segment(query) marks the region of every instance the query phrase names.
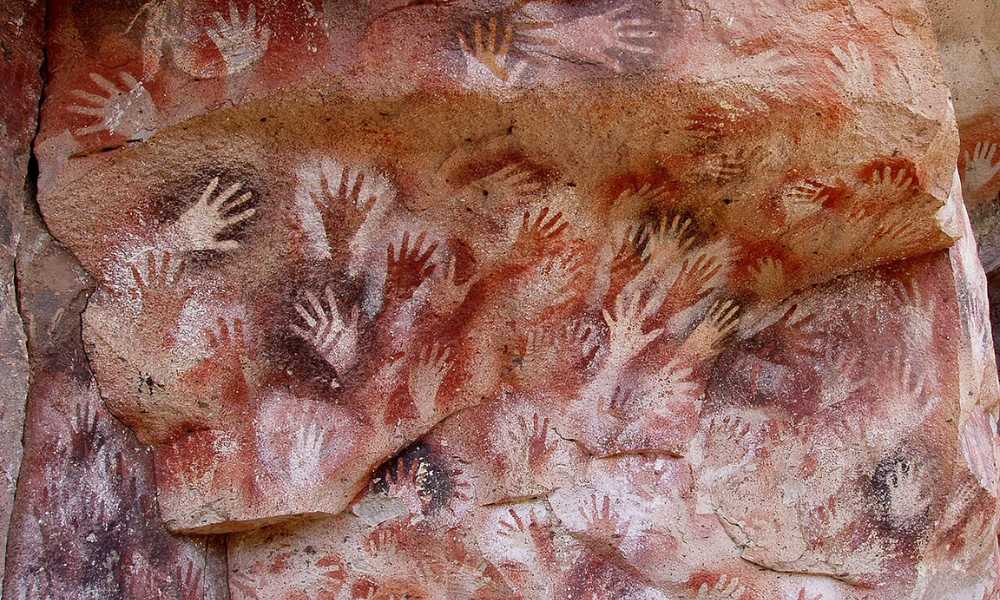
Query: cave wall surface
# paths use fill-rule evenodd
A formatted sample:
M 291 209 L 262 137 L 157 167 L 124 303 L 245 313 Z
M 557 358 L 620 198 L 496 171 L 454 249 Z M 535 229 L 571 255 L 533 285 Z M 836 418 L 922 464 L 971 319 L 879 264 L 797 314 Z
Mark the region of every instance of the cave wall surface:
M 3 493 L 0 497 L 0 530 L 5 569 L 3 600 L 104 598 L 210 600 L 227 599 L 224 540 L 182 538 L 168 533 L 156 509 L 151 457 L 130 432 L 105 410 L 82 347 L 80 315 L 95 284 L 71 254 L 48 234 L 35 206 L 35 168 L 29 167 L 43 85 L 45 6 L 40 2 L 16 0 L 0 5 L 0 87 L 5 101 L 0 105 L 1 130 L 0 192 L 3 202 L 3 318 L 0 330 L 3 339 L 2 408 L 0 415 L 0 454 L 3 472 Z
M 25 207 L 31 203 L 29 164 L 32 142 L 35 136 L 42 84 L 44 6 L 25 0 L 5 3 L 0 8 L 0 92 L 5 100 L 0 107 L 0 358 L 0 491 L 0 577 L 2 577 L 7 538 L 22 453 L 22 435 L 29 378 L 29 369 L 25 333 L 19 308 L 16 275 L 16 255 L 22 235 Z
M 938 36 L 946 78 L 951 89 L 961 138 L 961 149 L 959 161 L 964 197 L 976 236 L 982 263 L 987 273 L 992 299 L 1000 298 L 1000 182 L 1000 84 L 1000 36 L 996 33 L 1000 24 L 1000 7 L 990 0 L 965 0 L 955 1 L 929 0 L 928 4 Z M 994 324 L 1000 323 L 1000 307 L 994 299 L 991 305 Z
M 1000 169 L 997 165 L 1000 152 L 1000 86 L 1000 37 L 996 32 L 1000 24 L 1000 11 L 992 0 L 961 0 L 955 1 L 929 0 L 928 4 L 938 36 L 946 80 L 950 87 L 961 137 L 959 164 L 966 206 L 975 230 L 984 269 L 990 274 L 1000 266 L 1000 205 L 997 200 L 1000 189 Z
M 3 453 L 15 482 L 3 598 L 361 599 L 366 598 L 801 600 L 989 600 L 997 598 L 997 382 L 984 263 L 993 247 L 982 226 L 983 198 L 959 152 L 994 160 L 969 138 L 968 82 L 956 74 L 953 42 L 989 17 L 948 28 L 940 8 L 917 0 L 689 0 L 585 1 L 82 0 L 20 5 L 26 22 L 21 62 L 25 110 L 8 119 L 10 202 L 10 346 Z M 32 139 L 38 173 L 27 170 Z

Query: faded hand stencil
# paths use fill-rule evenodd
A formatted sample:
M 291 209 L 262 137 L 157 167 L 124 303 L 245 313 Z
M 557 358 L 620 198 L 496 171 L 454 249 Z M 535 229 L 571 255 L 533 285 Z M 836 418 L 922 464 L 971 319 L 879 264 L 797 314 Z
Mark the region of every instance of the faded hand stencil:
M 655 176 L 565 172 L 511 134 L 443 147 L 432 157 L 350 146 L 302 155 L 294 149 L 295 131 L 286 133 L 295 170 L 283 173 L 270 166 L 248 178 L 249 167 L 200 176 L 149 204 L 161 225 L 104 254 L 104 282 L 84 317 L 91 358 L 113 411 L 155 447 L 163 516 L 172 527 L 192 531 L 235 531 L 312 512 L 341 515 L 313 525 L 281 525 L 282 544 L 323 548 L 284 565 L 289 577 L 272 577 L 257 534 L 240 535 L 231 551 L 234 595 L 251 598 L 301 591 L 319 597 L 563 597 L 597 585 L 609 597 L 766 598 L 792 577 L 764 575 L 749 565 L 832 578 L 834 586 L 798 585 L 790 594 L 862 599 L 940 584 L 922 565 L 983 561 L 992 553 L 989 496 L 975 474 L 945 466 L 968 449 L 933 437 L 953 415 L 958 379 L 947 358 L 959 354 L 954 284 L 942 257 L 915 260 L 796 292 L 813 268 L 875 262 L 897 236 L 881 223 L 913 205 L 918 183 L 906 167 L 877 160 L 862 169 L 852 194 L 808 181 L 774 189 L 797 208 L 780 231 L 789 246 L 768 257 L 747 248 L 743 223 L 688 207 L 684 189 L 726 191 L 764 160 L 758 152 L 729 151 L 745 165 L 721 179 L 710 163 Z M 266 257 L 272 263 L 237 284 L 230 277 Z M 798 249 L 819 226 L 835 243 Z M 417 558 L 437 543 L 445 558 L 436 563 Z M 955 482 L 943 489 L 931 483 L 947 472 Z M 609 550 L 632 571 L 609 566 Z M 876 540 L 861 535 L 873 527 L 885 532 Z M 290 182 L 288 188 L 268 183 L 268 175 Z
M 199 78 L 237 74 L 251 67 L 260 60 L 267 50 L 271 34 L 267 25 L 258 23 L 256 5 L 252 3 L 242 13 L 235 0 L 230 0 L 226 10 L 210 12 L 211 24 L 205 24 L 190 4 L 174 0 L 154 0 L 143 5 L 133 21 L 132 26 L 143 20 L 142 44 L 144 77 L 153 78 L 162 67 L 165 54 L 172 56 L 174 66 L 190 75 Z M 205 56 L 209 51 L 203 39 L 206 35 L 211 42 L 211 46 L 221 59 L 221 65 L 214 61 L 206 60 Z

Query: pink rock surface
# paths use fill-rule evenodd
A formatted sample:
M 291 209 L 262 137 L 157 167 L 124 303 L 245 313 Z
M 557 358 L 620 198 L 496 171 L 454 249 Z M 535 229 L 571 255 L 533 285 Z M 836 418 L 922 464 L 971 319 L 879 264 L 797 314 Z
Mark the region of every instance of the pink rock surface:
M 957 128 L 928 15 L 918 0 L 586 2 L 357 1 L 54 2 L 48 22 L 49 75 L 38 137 L 38 203 L 48 229 L 80 263 L 35 261 L 37 297 L 64 289 L 58 314 L 74 315 L 38 360 L 46 379 L 31 389 L 31 466 L 18 488 L 17 594 L 70 594 L 84 587 L 88 555 L 71 532 L 103 526 L 118 561 L 103 595 L 195 594 L 171 568 L 200 573 L 197 597 L 242 599 L 539 598 L 750 600 L 987 600 L 995 596 L 997 380 L 984 278 L 956 174 Z M 211 542 L 166 537 L 159 523 L 178 534 L 228 534 L 228 577 L 220 577 Z M 38 593 L 39 548 L 74 557 Z M 96 396 L 149 450 L 144 454 L 96 404 Z M 66 474 L 85 482 L 67 498 Z M 87 504 L 106 508 L 81 522 Z
M 80 315 L 87 298 L 89 280 L 76 261 L 43 230 L 34 204 L 35 170 L 29 167 L 42 86 L 44 2 L 12 1 L 0 5 L 0 128 L 0 280 L 3 286 L 0 301 L 0 473 L 0 551 L 4 600 L 61 600 L 89 598 L 174 598 L 186 600 L 221 600 L 228 597 L 222 544 L 217 540 L 178 539 L 166 532 L 157 512 L 151 460 L 131 434 L 103 409 L 95 383 L 89 373 L 80 335 Z
M 996 450 L 993 420 L 997 389 L 990 346 L 983 277 L 970 236 L 951 251 L 844 278 L 799 294 L 759 319 L 750 332 L 731 343 L 703 379 L 696 370 L 629 376 L 615 394 L 621 403 L 591 408 L 590 426 L 612 435 L 594 440 L 565 417 L 587 401 L 581 393 L 553 394 L 554 384 L 511 387 L 504 396 L 451 417 L 418 444 L 380 469 L 346 515 L 239 535 L 229 545 L 233 598 L 769 598 L 985 598 L 993 582 L 989 564 L 995 557 Z M 654 380 L 662 394 L 654 400 L 641 387 Z M 647 401 L 646 421 L 629 414 Z M 550 369 L 552 379 L 566 379 L 566 371 Z M 676 406 L 697 407 L 688 418 Z M 648 419 L 651 412 L 674 427 Z
M 996 32 L 1000 19 L 1000 10 L 991 0 L 962 0 L 957 2 L 932 0 L 928 4 L 937 30 L 947 83 L 951 89 L 961 136 L 961 150 L 959 161 L 964 196 L 979 245 L 982 262 L 988 273 L 1000 266 L 1000 204 L 997 200 L 1000 189 L 1000 168 L 997 163 L 1000 140 L 1000 78 L 996 66 L 1000 60 L 1000 46 Z
M 173 537 L 165 528 L 157 511 L 153 467 L 148 450 L 137 444 L 135 437 L 103 408 L 98 386 L 88 366 L 81 338 L 80 317 L 93 282 L 68 253 L 46 233 L 33 209 L 28 209 L 23 220 L 18 260 L 18 288 L 29 341 L 31 380 L 23 438 L 25 455 L 20 470 L 7 543 L 7 569 L 3 592 L 4 600 L 62 600 L 90 598 L 216 600 L 228 598 L 223 540 Z
M 22 213 L 29 198 L 29 163 L 31 144 L 37 128 L 37 117 L 42 85 L 41 67 L 43 50 L 42 27 L 44 14 L 43 7 L 27 1 L 13 0 L 0 5 L 0 91 L 5 99 L 0 108 L 0 582 L 3 578 L 8 530 L 22 453 L 21 437 L 24 426 L 24 411 L 28 387 L 29 369 L 24 328 L 18 306 L 15 263 L 18 245 L 22 234 Z

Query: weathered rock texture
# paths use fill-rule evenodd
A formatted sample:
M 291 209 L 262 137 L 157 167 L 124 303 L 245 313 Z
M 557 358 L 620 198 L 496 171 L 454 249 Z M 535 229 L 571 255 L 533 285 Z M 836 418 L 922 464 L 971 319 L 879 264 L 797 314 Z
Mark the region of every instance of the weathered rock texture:
M 929 17 L 918 0 L 804 1 L 372 2 L 134 0 L 52 3 L 48 23 L 48 82 L 38 138 L 38 204 L 52 240 L 37 222 L 22 255 L 34 383 L 5 597 L 183 597 L 242 599 L 439 598 L 785 600 L 989 599 L 997 595 L 996 374 L 984 277 L 956 174 L 958 133 Z M 229 572 L 221 576 L 217 540 L 226 540 Z
M 0 388 L 0 450 L 4 481 L 0 505 L 0 528 L 5 556 L 4 599 L 169 598 L 220 600 L 228 597 L 225 573 L 224 541 L 177 538 L 166 531 L 157 512 L 150 456 L 135 441 L 134 436 L 104 410 L 83 349 L 79 319 L 94 283 L 73 257 L 47 234 L 34 204 L 33 174 L 28 167 L 42 85 L 44 6 L 38 2 L 9 2 L 0 7 L 0 79 L 5 101 L 0 107 L 0 157 L 0 190 L 3 202 L 3 303 L 2 307 L 3 379 Z
M 947 81 L 951 89 L 961 136 L 962 149 L 959 160 L 965 201 L 974 227 L 984 268 L 988 273 L 1000 266 L 1000 204 L 997 200 L 1000 189 L 1000 152 L 1000 69 L 1000 36 L 996 33 L 1000 25 L 1000 10 L 992 0 L 928 0 L 940 42 L 941 54 Z
M 80 316 L 94 283 L 65 250 L 42 230 L 37 218 L 27 218 L 18 258 L 21 306 L 27 320 L 32 377 L 24 436 L 25 456 L 21 468 L 9 542 L 8 570 L 3 599 L 150 598 L 177 598 L 185 600 L 220 600 L 226 598 L 224 544 L 221 540 L 185 539 L 168 534 L 156 510 L 152 464 L 148 452 L 137 444 L 133 436 L 102 407 L 97 383 L 89 370 L 80 335 Z
M 29 376 L 29 370 L 24 329 L 18 306 L 15 266 L 17 249 L 22 233 L 22 218 L 26 204 L 30 204 L 29 159 L 31 155 L 31 144 L 37 128 L 37 117 L 42 87 L 43 33 L 44 7 L 39 3 L 18 0 L 5 3 L 0 7 L 0 92 L 5 100 L 0 106 L 0 581 L 3 576 L 7 537 L 22 452 L 21 441 Z
M 964 197 L 976 235 L 980 256 L 987 273 L 992 298 L 1000 297 L 1000 180 L 1000 74 L 1000 37 L 997 33 L 1000 22 L 1000 7 L 990 0 L 969 0 L 953 1 L 929 0 L 929 6 L 939 38 L 946 77 L 951 88 L 960 131 L 962 151 L 960 161 Z M 1000 306 L 993 300 L 994 326 L 1000 323 Z

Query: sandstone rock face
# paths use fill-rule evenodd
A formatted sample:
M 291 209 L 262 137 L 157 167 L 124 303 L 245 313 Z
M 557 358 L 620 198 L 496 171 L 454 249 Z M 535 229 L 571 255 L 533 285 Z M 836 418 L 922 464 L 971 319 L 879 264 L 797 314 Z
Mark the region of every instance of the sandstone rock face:
M 997 381 L 984 276 L 956 173 L 959 138 L 928 15 L 918 0 L 582 2 L 137 1 L 52 3 L 48 20 L 48 80 L 38 139 L 38 202 L 44 222 L 78 265 L 36 223 L 30 265 L 33 370 L 45 376 L 30 391 L 27 465 L 19 483 L 16 540 L 4 598 L 109 596 L 255 599 L 438 598 L 785 600 L 985 600 L 997 596 Z M 226 544 L 228 573 L 220 574 L 219 539 Z M 97 562 L 105 578 L 84 575 Z
M 977 238 L 984 268 L 988 273 L 1000 266 L 1000 204 L 996 201 L 1000 190 L 1000 168 L 997 164 L 1000 133 L 1000 101 L 997 94 L 1000 89 L 1000 75 L 996 66 L 1000 60 L 1000 40 L 996 33 L 1000 20 L 1000 12 L 991 0 L 962 0 L 958 2 L 931 0 L 929 4 L 940 43 L 942 61 L 945 66 L 946 79 L 952 91 L 961 137 L 960 171 L 962 175 L 964 197 Z
M 4 479 L 0 499 L 0 550 L 4 555 L 3 600 L 41 600 L 97 598 L 182 598 L 186 600 L 221 600 L 228 597 L 223 542 L 178 538 L 167 533 L 157 512 L 151 459 L 131 434 L 104 409 L 83 350 L 79 317 L 94 283 L 70 254 L 47 234 L 37 214 L 29 160 L 42 84 L 44 4 L 14 1 L 0 5 L 0 84 L 5 96 L 0 111 L 0 197 L 2 201 L 2 255 L 3 299 L 0 305 L 3 366 L 0 421 L 0 455 Z
M 1000 75 L 995 67 L 1000 61 L 1000 39 L 995 33 L 1000 21 L 1000 10 L 989 0 L 964 0 L 960 2 L 945 2 L 933 0 L 928 3 L 938 35 L 947 80 L 951 88 L 960 130 L 962 151 L 960 158 L 963 192 L 979 247 L 980 256 L 988 275 L 991 292 L 1000 284 L 1000 225 L 1000 188 L 998 152 L 1000 148 L 1000 101 L 996 100 L 1000 86 Z M 993 306 L 993 324 L 1000 323 L 1000 306 Z M 990 295 L 995 298 L 1000 294 L 998 290 Z
M 29 212 L 25 219 L 19 254 L 19 288 L 28 332 L 32 379 L 24 431 L 24 452 L 8 542 L 8 566 L 3 599 L 152 598 L 177 598 L 185 600 L 222 600 L 227 598 L 224 545 L 221 540 L 174 537 L 167 532 L 157 512 L 151 456 L 102 406 L 98 385 L 87 365 L 80 332 L 80 316 L 94 283 L 66 251 L 46 234 L 36 216 Z
M 18 305 L 15 265 L 17 250 L 22 233 L 22 214 L 29 199 L 29 183 L 28 166 L 32 141 L 36 132 L 38 107 L 42 86 L 41 70 L 43 49 L 42 28 L 44 13 L 42 6 L 19 0 L 0 5 L 0 91 L 6 100 L 0 108 L 0 358 L 0 485 L 0 580 L 3 576 L 8 530 L 22 454 L 21 438 L 23 429 L 29 370 L 24 329 Z

